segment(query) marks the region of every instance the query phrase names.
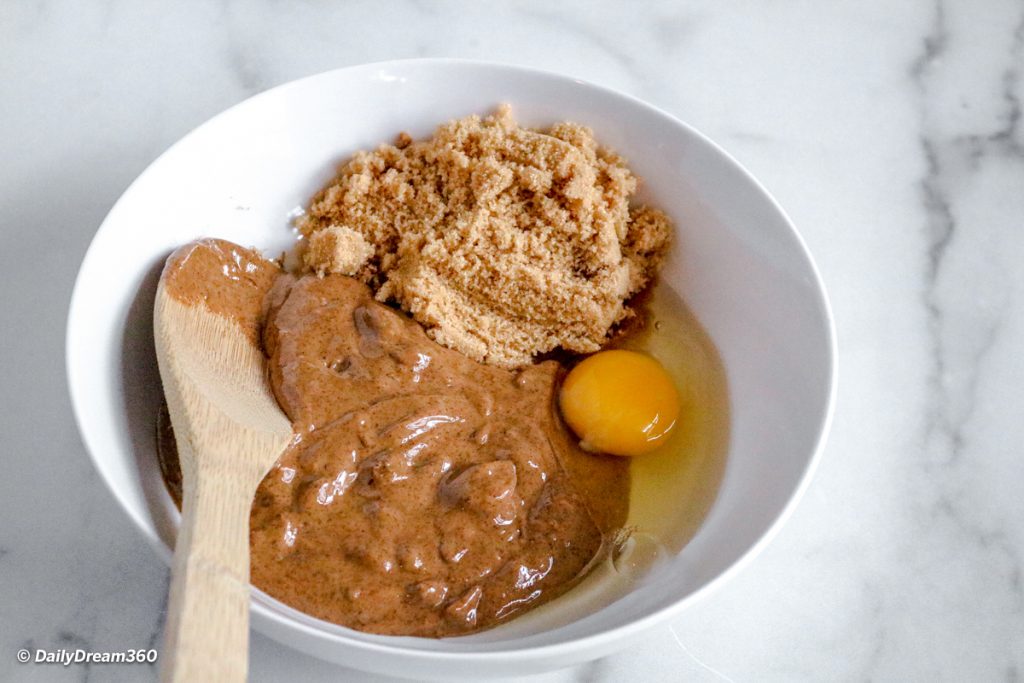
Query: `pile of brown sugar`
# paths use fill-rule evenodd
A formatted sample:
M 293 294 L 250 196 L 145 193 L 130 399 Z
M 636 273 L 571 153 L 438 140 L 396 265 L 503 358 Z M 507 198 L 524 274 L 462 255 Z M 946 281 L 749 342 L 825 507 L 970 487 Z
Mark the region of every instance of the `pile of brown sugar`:
M 317 195 L 299 227 L 306 239 L 303 262 L 308 271 L 352 275 L 370 284 L 380 301 L 394 301 L 411 314 L 434 340 L 479 361 L 509 367 L 527 364 L 535 355 L 559 348 L 581 353 L 597 351 L 616 324 L 631 314 L 624 301 L 652 280 L 671 239 L 671 222 L 660 210 L 629 205 L 637 183 L 621 157 L 597 145 L 590 130 L 574 123 L 560 123 L 543 132 L 519 127 L 506 105 L 487 118 L 472 116 L 441 125 L 431 139 L 415 142 L 404 132 L 394 144 L 358 153 L 342 167 L 334 181 Z

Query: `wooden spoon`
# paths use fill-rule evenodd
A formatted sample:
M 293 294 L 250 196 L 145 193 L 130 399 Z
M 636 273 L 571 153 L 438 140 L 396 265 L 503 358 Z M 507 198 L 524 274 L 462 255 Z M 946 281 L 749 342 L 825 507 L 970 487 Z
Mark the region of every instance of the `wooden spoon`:
M 182 518 L 172 568 L 161 675 L 163 681 L 245 681 L 248 663 L 249 571 L 249 515 L 256 488 L 293 436 L 290 422 L 280 409 L 268 384 L 263 354 L 237 321 L 210 311 L 203 303 L 185 304 L 171 296 L 160 281 L 154 308 L 155 345 L 161 378 L 176 439 L 182 474 L 183 495 Z

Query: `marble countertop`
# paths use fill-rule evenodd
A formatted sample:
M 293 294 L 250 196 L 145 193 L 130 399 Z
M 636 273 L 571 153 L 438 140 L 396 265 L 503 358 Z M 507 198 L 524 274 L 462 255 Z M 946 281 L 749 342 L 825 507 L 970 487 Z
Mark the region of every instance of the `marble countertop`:
M 491 10 L 469 2 L 55 2 L 31 0 L 0 5 L 0 430 L 5 468 L 0 493 L 0 680 L 149 680 L 154 667 L 21 665 L 14 657 L 19 648 L 115 650 L 158 644 L 168 571 L 122 513 L 90 464 L 73 422 L 64 377 L 64 325 L 71 288 L 81 258 L 100 221 L 129 182 L 174 140 L 218 111 L 273 85 L 335 67 L 396 57 L 449 56 L 502 61 L 556 70 L 632 93 L 681 117 L 726 147 L 774 193 L 805 236 L 828 285 L 838 325 L 840 380 L 835 422 L 823 461 L 804 500 L 773 543 L 736 579 L 631 650 L 584 666 L 538 676 L 534 681 L 963 681 L 1024 681 L 1024 128 L 1024 5 L 1018 0 L 939 0 L 812 2 L 513 3 Z M 312 659 L 253 634 L 251 680 L 378 680 Z

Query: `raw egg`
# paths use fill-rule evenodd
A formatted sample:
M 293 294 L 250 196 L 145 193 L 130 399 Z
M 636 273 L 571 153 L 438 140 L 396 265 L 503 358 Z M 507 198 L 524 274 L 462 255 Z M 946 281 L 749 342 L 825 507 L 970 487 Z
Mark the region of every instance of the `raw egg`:
M 646 354 L 625 350 L 610 350 L 596 353 L 581 362 L 567 374 L 560 393 L 560 407 L 566 422 L 580 438 L 583 449 L 625 456 L 640 455 L 654 450 L 667 439 L 677 420 L 679 408 L 678 393 L 671 378 L 659 362 Z

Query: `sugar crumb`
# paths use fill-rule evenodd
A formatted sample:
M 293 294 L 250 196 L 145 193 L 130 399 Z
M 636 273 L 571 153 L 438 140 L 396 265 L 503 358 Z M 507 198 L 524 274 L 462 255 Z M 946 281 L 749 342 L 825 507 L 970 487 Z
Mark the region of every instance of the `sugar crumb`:
M 336 273 L 351 276 L 357 275 L 374 254 L 374 249 L 361 233 L 345 226 L 329 225 L 310 234 L 303 255 L 303 263 L 306 268 L 322 276 L 328 273 Z

